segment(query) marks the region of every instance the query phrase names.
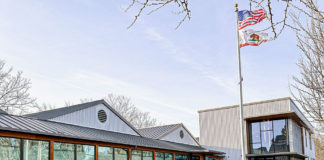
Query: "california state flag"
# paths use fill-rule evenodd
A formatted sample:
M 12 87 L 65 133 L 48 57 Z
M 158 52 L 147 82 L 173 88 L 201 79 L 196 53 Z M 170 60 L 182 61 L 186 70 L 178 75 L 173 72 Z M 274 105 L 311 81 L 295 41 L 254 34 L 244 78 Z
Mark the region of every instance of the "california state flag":
M 262 43 L 267 41 L 267 38 L 268 34 L 252 30 L 253 29 L 245 30 L 243 29 L 239 31 L 240 40 L 240 47 L 249 46 L 247 45 L 254 46 L 258 46 Z

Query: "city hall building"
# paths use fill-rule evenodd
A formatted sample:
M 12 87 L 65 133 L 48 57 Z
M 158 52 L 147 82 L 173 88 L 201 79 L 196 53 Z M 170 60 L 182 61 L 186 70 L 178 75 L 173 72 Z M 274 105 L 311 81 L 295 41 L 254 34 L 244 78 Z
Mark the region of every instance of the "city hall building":
M 96 101 L 22 116 L 10 115 L 0 109 L 0 160 L 222 160 L 241 160 L 240 137 L 239 106 L 231 106 L 208 109 L 199 111 L 200 136 L 198 141 L 183 124 L 177 124 L 138 129 L 134 128 L 131 124 L 103 100 Z M 244 128 L 246 149 L 245 153 L 248 160 L 315 160 L 315 150 L 312 137 L 313 127 L 289 97 L 271 100 L 244 104 Z
M 252 160 L 315 160 L 315 152 L 314 143 L 311 135 L 313 134 L 313 127 L 304 115 L 290 98 L 282 98 L 245 104 L 243 105 L 244 113 L 244 125 L 246 155 L 247 159 Z M 231 106 L 215 108 L 198 111 L 199 115 L 200 135 L 200 144 L 205 146 L 210 149 L 222 151 L 226 153 L 226 159 L 235 160 L 241 160 L 241 143 L 240 139 L 241 135 L 239 119 L 240 115 L 239 106 L 235 105 L 236 106 Z
M 0 111 L 0 160 L 204 160 L 218 160 L 224 157 L 224 153 L 204 148 L 196 140 L 182 124 L 171 125 L 141 129 L 140 130 L 135 128 L 103 100 L 91 102 L 67 107 L 21 116 L 10 115 L 3 111 Z

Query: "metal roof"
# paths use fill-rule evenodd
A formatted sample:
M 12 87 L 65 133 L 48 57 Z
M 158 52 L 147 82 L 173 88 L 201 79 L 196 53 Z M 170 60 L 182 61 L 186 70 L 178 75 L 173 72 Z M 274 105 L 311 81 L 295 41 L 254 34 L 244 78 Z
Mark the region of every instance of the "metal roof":
M 102 99 L 103 100 L 99 100 L 85 103 L 69 106 L 46 111 L 29 114 L 25 115 L 25 116 L 43 120 L 48 120 L 61 116 L 68 114 L 85 109 L 99 104 L 103 104 L 104 105 L 116 115 L 130 127 L 138 134 L 140 135 L 140 132 L 131 124 L 122 116 L 113 108 L 104 100 Z
M 145 128 L 139 129 L 138 130 L 141 134 L 142 136 L 154 139 L 158 139 L 164 135 L 177 128 L 181 126 L 183 124 L 173 124 L 169 125 L 159 126 L 149 128 Z
M 5 110 L 0 109 L 0 114 L 7 114 L 7 112 L 3 111 Z
M 11 131 L 34 134 L 49 136 L 69 138 L 76 139 L 96 141 L 127 145 L 145 147 L 170 150 L 176 151 L 189 152 L 198 152 L 205 153 L 209 151 L 202 147 L 165 141 L 153 139 L 145 137 L 126 134 L 108 131 L 90 128 L 67 124 L 61 123 L 45 120 L 40 120 L 27 117 L 10 115 L 8 114 L 0 114 L 0 130 Z M 221 154 L 224 152 L 216 152 Z

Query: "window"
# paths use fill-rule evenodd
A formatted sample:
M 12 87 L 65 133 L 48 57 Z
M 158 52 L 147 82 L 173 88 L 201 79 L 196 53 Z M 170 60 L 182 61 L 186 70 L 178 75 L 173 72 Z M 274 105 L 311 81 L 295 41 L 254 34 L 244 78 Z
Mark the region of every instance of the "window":
M 175 154 L 175 160 L 189 160 L 189 156 L 187 155 L 179 154 Z
M 94 146 L 88 145 L 83 145 L 77 144 L 76 146 L 77 160 L 94 160 L 95 158 L 95 150 Z
M 55 142 L 54 145 L 54 160 L 74 160 L 75 156 L 74 158 L 75 145 L 74 144 L 64 143 L 59 143 Z
M 288 134 L 287 125 L 288 123 L 286 119 L 279 119 L 277 120 L 270 120 L 254 122 L 250 122 L 249 125 L 249 136 L 250 150 L 251 154 L 264 154 L 271 153 L 286 152 L 289 150 L 288 143 Z
M 31 140 L 24 140 L 24 159 L 27 160 L 49 160 L 49 142 L 45 141 Z
M 173 160 L 173 154 L 169 153 L 165 153 L 165 160 Z
M 134 160 L 153 160 L 153 152 L 149 151 L 136 150 L 132 150 L 131 159 Z
M 142 160 L 142 151 L 138 150 L 132 150 L 131 156 L 131 160 Z
M 113 160 L 113 148 L 109 147 L 103 147 L 99 146 L 98 149 L 98 159 L 101 160 Z
M 312 150 L 312 141 L 311 134 L 309 134 L 309 138 L 310 150 Z
M 20 160 L 20 145 L 21 141 L 20 139 L 12 138 L 0 137 L 0 159 L 3 160 Z
M 264 158 L 260 157 L 261 158 L 257 157 L 259 158 L 251 158 L 251 160 L 289 160 L 291 159 L 287 156 L 278 156 L 274 157 L 268 157 Z
M 143 160 L 153 160 L 153 152 L 149 151 L 143 151 Z
M 160 152 L 155 152 L 155 160 L 164 160 L 164 153 Z
M 114 160 L 128 160 L 128 150 L 126 149 L 118 148 L 114 148 Z
M 307 130 L 305 128 L 305 140 L 306 148 L 308 144 L 307 143 Z

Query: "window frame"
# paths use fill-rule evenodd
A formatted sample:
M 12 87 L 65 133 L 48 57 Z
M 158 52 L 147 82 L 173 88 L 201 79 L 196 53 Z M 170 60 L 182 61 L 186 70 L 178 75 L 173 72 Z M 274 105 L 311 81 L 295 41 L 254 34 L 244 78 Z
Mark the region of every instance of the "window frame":
M 248 150 L 250 154 L 258 154 L 262 155 L 263 154 L 267 154 L 262 150 L 263 146 L 262 139 L 262 133 L 271 131 L 270 132 L 272 133 L 272 137 L 271 144 L 277 144 L 274 142 L 275 138 L 275 130 L 274 121 L 279 120 L 285 120 L 286 136 L 286 138 L 287 152 L 290 152 L 289 133 L 289 124 L 288 119 L 290 118 L 275 118 L 271 119 L 255 120 L 247 121 L 247 125 L 248 135 L 247 134 L 248 140 Z M 260 140 L 257 142 L 253 142 L 252 127 L 253 122 L 258 124 L 259 131 L 258 131 L 260 135 L 259 136 Z M 262 122 L 268 122 L 266 121 L 270 121 L 271 125 L 271 129 L 269 129 L 263 130 L 261 124 L 262 126 Z M 254 146 L 255 144 L 258 145 L 260 145 L 260 153 L 258 153 L 254 152 L 253 144 Z M 279 153 L 281 152 L 276 152 L 276 147 L 274 146 L 273 152 L 267 151 L 270 153 Z

